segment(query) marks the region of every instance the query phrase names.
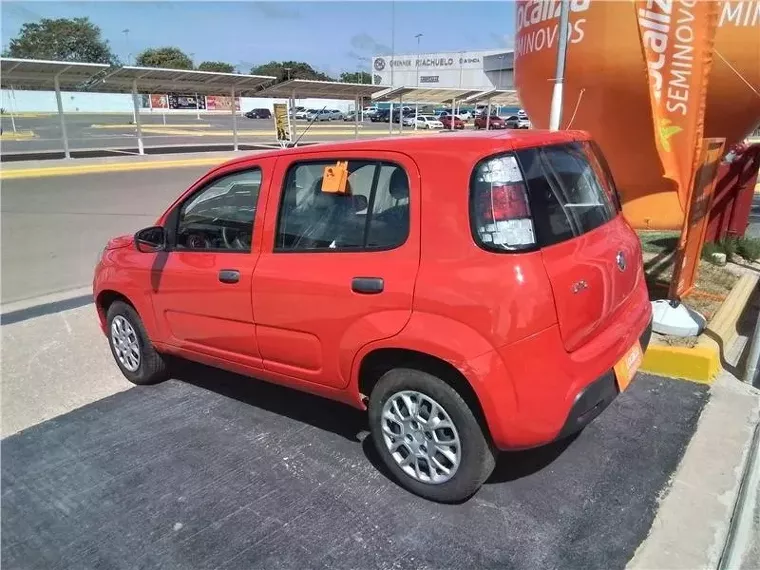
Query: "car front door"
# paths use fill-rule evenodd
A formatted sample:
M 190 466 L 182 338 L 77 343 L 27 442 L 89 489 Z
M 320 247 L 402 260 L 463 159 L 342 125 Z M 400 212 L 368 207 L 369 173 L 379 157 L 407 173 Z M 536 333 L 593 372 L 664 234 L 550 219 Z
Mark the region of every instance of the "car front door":
M 166 251 L 157 253 L 151 273 L 152 299 L 158 325 L 162 328 L 162 338 L 177 348 L 260 368 L 261 359 L 256 343 L 251 294 L 252 275 L 260 252 L 261 227 L 264 216 L 258 212 L 265 199 L 275 159 L 263 159 L 258 162 L 214 175 L 196 185 L 171 211 L 163 222 L 168 238 Z
M 419 174 L 416 165 L 408 156 L 390 152 L 330 153 L 293 155 L 278 160 L 274 179 L 283 181 L 281 188 L 272 188 L 268 202 L 262 250 L 253 278 L 253 299 L 258 344 L 265 370 L 334 388 L 347 387 L 354 356 L 358 350 L 372 341 L 392 337 L 402 330 L 411 315 L 413 292 L 419 261 Z M 321 190 L 326 167 L 336 166 L 338 161 L 347 161 L 348 181 L 344 194 Z

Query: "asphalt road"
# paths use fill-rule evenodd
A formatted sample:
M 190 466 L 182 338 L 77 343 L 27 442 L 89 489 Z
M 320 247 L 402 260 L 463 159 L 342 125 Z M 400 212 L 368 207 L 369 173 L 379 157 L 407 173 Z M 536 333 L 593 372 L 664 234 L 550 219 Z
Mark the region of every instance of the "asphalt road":
M 2 200 L 0 204 L 2 251 L 2 304 L 89 285 L 97 256 L 111 237 L 135 231 L 152 224 L 170 203 L 210 167 L 202 166 L 184 168 L 80 175 L 55 178 L 38 178 L 7 180 L 2 181 Z
M 144 144 L 148 146 L 155 146 L 218 143 L 232 143 L 232 118 L 228 115 L 217 115 L 201 114 L 201 121 L 193 114 L 167 115 L 155 114 L 141 114 Z M 137 143 L 136 128 L 132 123 L 132 114 L 66 114 L 67 133 L 71 149 L 95 149 L 135 147 Z M 15 118 L 17 133 L 33 135 L 14 138 L 10 118 L 6 116 L 0 118 L 5 136 L 3 140 L 3 153 L 35 152 L 63 149 L 60 121 L 56 115 L 32 115 Z M 239 115 L 238 120 L 239 139 L 240 143 L 271 143 L 276 140 L 273 119 L 249 119 Z M 341 121 L 313 124 L 304 137 L 304 141 L 345 139 L 354 137 L 354 123 Z M 361 130 L 369 132 L 368 136 L 381 136 L 388 132 L 388 124 L 367 122 L 361 123 Z M 307 125 L 305 121 L 297 121 L 299 135 Z

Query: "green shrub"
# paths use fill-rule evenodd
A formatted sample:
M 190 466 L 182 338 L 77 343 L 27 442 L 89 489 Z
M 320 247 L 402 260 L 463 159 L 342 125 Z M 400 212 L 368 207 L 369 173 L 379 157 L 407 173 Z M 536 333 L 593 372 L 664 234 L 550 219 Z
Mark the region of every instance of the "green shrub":
M 703 247 L 701 255 L 702 259 L 710 262 L 714 262 L 713 254 L 718 253 L 723 253 L 719 245 L 713 242 L 708 242 L 703 245 Z
M 760 238 L 740 238 L 737 242 L 737 253 L 749 261 L 754 262 L 760 260 Z
M 728 237 L 721 240 L 718 244 L 722 252 L 726 254 L 727 260 L 730 261 L 733 255 L 737 253 L 738 239 L 734 237 Z

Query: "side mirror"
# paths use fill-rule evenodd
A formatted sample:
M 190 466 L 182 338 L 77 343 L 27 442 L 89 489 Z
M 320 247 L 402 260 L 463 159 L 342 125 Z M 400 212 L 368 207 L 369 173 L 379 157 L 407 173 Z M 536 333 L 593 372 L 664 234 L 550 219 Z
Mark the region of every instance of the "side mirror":
M 137 250 L 144 253 L 151 253 L 164 250 L 166 245 L 166 233 L 163 227 L 159 226 L 155 226 L 140 230 L 135 234 L 134 239 L 135 245 Z

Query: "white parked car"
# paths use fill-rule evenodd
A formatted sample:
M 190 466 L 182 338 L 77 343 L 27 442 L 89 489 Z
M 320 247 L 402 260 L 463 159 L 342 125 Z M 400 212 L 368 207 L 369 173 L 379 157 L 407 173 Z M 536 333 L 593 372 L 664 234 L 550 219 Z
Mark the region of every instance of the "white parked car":
M 404 116 L 403 119 L 403 125 L 406 126 L 413 126 L 416 124 L 416 120 L 414 115 L 412 114 L 413 115 Z
M 366 117 L 370 118 L 375 115 L 378 111 L 378 107 L 374 106 L 368 106 L 363 109 L 363 113 L 364 117 Z
M 303 109 L 303 108 L 299 110 L 296 110 L 295 114 L 295 118 L 298 119 L 307 119 L 308 115 L 313 111 L 315 111 L 316 110 L 308 109 Z
M 468 110 L 460 110 L 457 114 L 458 117 L 463 121 L 467 121 L 473 118 L 473 114 Z
M 437 117 L 430 115 L 421 115 L 417 117 L 416 124 L 418 129 L 443 129 L 443 124 Z
M 329 120 L 342 120 L 344 116 L 342 111 L 333 109 L 331 110 L 326 110 L 326 111 L 329 115 Z

